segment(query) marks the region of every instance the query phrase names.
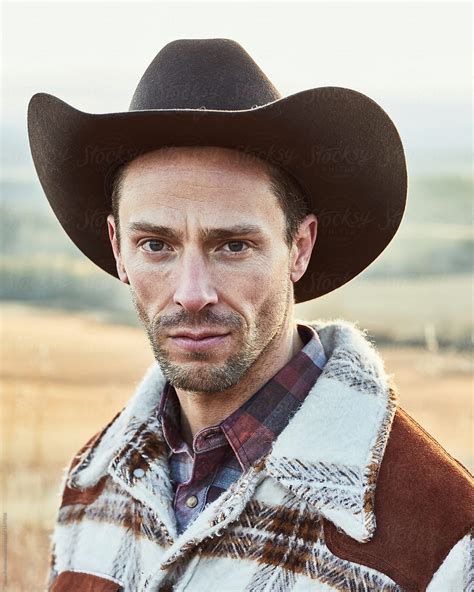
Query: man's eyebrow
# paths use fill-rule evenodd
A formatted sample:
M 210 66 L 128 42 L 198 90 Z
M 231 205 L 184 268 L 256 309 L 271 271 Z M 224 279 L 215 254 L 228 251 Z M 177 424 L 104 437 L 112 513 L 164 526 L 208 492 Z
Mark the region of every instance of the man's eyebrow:
M 130 223 L 127 227 L 128 232 L 132 233 L 135 232 L 145 232 L 153 234 L 158 234 L 165 237 L 170 238 L 177 240 L 179 240 L 183 237 L 181 233 L 169 227 L 161 225 L 152 224 L 147 222 L 142 222 L 138 221 Z
M 201 234 L 202 240 L 213 239 L 223 239 L 235 236 L 244 236 L 260 234 L 262 233 L 262 229 L 258 225 L 248 224 L 238 224 L 230 227 L 218 228 L 204 228 Z
M 214 228 L 205 228 L 201 230 L 201 240 L 205 241 L 212 239 L 223 239 L 236 236 L 244 236 L 262 234 L 262 230 L 258 225 L 250 224 L 238 224 L 230 227 Z M 176 240 L 182 240 L 184 235 L 179 231 L 167 226 L 138 221 L 130 223 L 127 227 L 128 232 L 147 232 Z

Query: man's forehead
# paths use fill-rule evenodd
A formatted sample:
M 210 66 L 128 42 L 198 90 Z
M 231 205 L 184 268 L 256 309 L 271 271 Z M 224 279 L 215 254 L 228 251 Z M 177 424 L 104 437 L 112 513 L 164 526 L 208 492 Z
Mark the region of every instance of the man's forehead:
M 276 233 L 284 223 L 283 216 L 274 215 L 277 198 L 271 186 L 267 163 L 255 157 L 249 158 L 232 149 L 209 147 L 181 147 L 168 149 L 161 149 L 144 155 L 132 163 L 133 168 L 128 173 L 121 186 L 121 208 L 123 221 L 134 223 L 145 220 L 152 224 L 160 223 L 167 226 L 192 226 L 206 228 L 227 226 L 229 222 L 248 225 L 250 219 L 264 227 L 271 226 Z
M 275 206 L 276 200 L 267 171 L 267 164 L 259 159 L 258 163 L 244 159 L 234 150 L 210 147 L 180 147 L 182 148 L 162 149 L 146 154 L 129 164 L 122 181 L 120 191 L 122 206 L 126 209 L 148 209 L 158 207 L 178 211 L 189 211 L 201 208 L 203 212 L 217 214 L 216 206 L 228 212 L 238 212 L 244 210 L 266 210 Z

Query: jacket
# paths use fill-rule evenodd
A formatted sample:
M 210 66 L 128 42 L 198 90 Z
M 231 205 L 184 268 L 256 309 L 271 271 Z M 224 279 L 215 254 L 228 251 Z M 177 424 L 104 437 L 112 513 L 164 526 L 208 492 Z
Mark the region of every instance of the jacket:
M 137 592 L 174 591 L 207 592 L 211 590 L 244 592 L 363 591 L 454 592 L 467 591 L 474 580 L 472 479 L 468 471 L 428 435 L 399 405 L 393 375 L 387 375 L 382 358 L 363 330 L 347 320 L 315 320 L 311 324 L 318 333 L 328 360 L 307 398 L 275 441 L 272 450 L 204 510 L 179 536 L 171 505 L 173 493 L 168 466 L 168 455 L 157 411 L 165 380 L 157 363 L 150 366 L 127 405 L 77 453 L 65 471 L 61 489 L 62 497 L 51 543 L 51 562 L 47 585 L 49 592 Z

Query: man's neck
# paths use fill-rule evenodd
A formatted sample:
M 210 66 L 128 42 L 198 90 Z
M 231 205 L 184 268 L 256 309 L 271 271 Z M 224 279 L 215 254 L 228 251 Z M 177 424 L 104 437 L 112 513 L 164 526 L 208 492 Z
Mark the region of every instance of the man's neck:
M 218 393 L 192 393 L 176 389 L 181 409 L 181 427 L 183 439 L 191 446 L 194 436 L 199 432 L 207 427 L 221 423 L 249 399 L 271 378 L 282 368 L 303 348 L 304 344 L 300 337 L 295 323 L 291 323 L 281 335 L 277 344 L 258 359 L 241 381 L 229 389 Z

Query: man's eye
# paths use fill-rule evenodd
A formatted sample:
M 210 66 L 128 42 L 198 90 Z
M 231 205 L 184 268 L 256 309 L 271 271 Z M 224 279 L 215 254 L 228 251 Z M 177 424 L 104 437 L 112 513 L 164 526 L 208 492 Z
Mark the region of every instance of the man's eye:
M 143 243 L 142 242 L 142 246 L 148 245 L 149 246 L 145 250 L 153 252 L 160 252 L 164 250 L 167 244 L 162 241 L 153 239 L 152 240 L 148 240 Z
M 231 252 L 236 253 L 243 252 L 248 245 L 243 241 L 232 241 L 227 243 L 226 243 L 225 247 L 228 247 L 228 249 L 224 249 Z

